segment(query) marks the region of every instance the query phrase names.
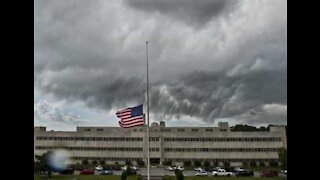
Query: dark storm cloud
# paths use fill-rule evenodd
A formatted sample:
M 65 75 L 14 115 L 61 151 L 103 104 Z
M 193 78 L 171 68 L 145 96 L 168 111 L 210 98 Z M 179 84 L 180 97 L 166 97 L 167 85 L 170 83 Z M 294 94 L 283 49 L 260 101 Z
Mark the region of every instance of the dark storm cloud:
M 231 9 L 240 1 L 216 0 L 125 0 L 125 2 L 128 6 L 144 11 L 154 13 L 159 13 L 165 15 L 170 16 L 176 19 L 181 20 L 189 24 L 197 27 L 205 24 L 209 21 L 214 17 L 221 15 L 226 14 L 231 11 Z
M 89 107 L 103 109 L 107 111 L 114 108 L 122 108 L 128 105 L 144 103 L 145 99 L 146 82 L 145 71 L 145 41 L 150 40 L 149 52 L 150 64 L 150 109 L 156 120 L 176 118 L 180 119 L 189 116 L 211 123 L 220 118 L 228 118 L 237 119 L 251 123 L 257 122 L 264 123 L 286 123 L 287 81 L 287 50 L 286 5 L 285 1 L 258 1 L 254 3 L 245 3 L 241 1 L 187 1 L 183 4 L 179 1 L 124 1 L 124 5 L 121 1 L 70 1 L 65 2 L 49 1 L 35 1 L 35 69 L 34 73 L 35 87 L 44 93 L 52 94 L 58 98 L 69 102 L 82 101 Z M 188 24 L 175 23 L 181 20 Z M 229 11 L 235 15 L 228 17 Z M 158 17 L 157 12 L 164 15 Z M 196 28 L 199 24 L 206 25 Z

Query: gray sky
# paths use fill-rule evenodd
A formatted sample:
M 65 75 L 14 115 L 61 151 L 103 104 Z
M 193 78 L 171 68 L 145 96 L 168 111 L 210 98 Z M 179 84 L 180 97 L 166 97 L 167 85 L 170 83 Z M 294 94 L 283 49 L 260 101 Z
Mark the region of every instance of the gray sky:
M 78 126 L 118 126 L 115 112 L 126 107 L 145 103 L 146 83 L 146 59 L 145 41 L 149 41 L 150 102 L 151 122 L 163 120 L 170 126 L 214 126 L 219 121 L 226 121 L 232 124 L 244 123 L 250 125 L 287 124 L 287 1 L 283 0 L 172 0 L 112 0 L 108 1 L 98 0 L 71 0 L 65 1 L 43 0 L 35 0 L 34 25 L 34 125 L 46 125 L 49 129 L 64 130 L 71 130 Z

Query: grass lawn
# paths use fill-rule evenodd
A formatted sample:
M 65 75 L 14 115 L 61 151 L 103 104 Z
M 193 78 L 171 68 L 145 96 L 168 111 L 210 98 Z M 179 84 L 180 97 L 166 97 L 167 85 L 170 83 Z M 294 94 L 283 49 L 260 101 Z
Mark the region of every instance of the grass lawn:
M 212 177 L 184 177 L 184 180 L 285 180 L 288 179 L 283 177 L 273 178 L 268 178 L 252 177 L 214 177 L 210 176 Z
M 35 175 L 35 180 L 61 180 L 71 180 L 77 178 L 77 180 L 120 180 L 121 178 L 120 176 L 114 175 L 53 175 L 51 179 L 47 178 L 47 174 L 46 176 L 42 175 Z M 134 176 L 131 176 L 127 177 L 127 180 L 137 180 L 138 178 Z
M 121 179 L 120 176 L 112 175 L 113 176 L 108 175 L 104 176 L 100 175 L 54 175 L 49 179 L 56 180 L 71 180 L 75 178 L 77 178 L 77 180 L 119 180 Z M 276 178 L 270 178 L 250 177 L 184 177 L 184 180 L 286 180 L 287 178 L 280 177 Z M 41 175 L 37 175 L 36 177 L 35 175 L 35 180 L 50 180 L 46 177 L 48 176 Z M 126 179 L 129 180 L 138 180 L 137 176 L 130 176 Z M 175 177 L 171 177 L 172 180 L 175 180 Z

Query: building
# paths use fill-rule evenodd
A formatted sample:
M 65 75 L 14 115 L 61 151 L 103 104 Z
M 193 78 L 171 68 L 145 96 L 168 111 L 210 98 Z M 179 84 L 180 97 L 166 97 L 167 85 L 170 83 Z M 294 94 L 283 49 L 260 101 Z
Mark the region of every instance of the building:
M 268 163 L 274 161 L 278 161 L 278 148 L 287 148 L 286 132 L 284 126 L 274 126 L 270 127 L 270 131 L 242 132 L 235 132 L 231 130 L 227 123 L 223 122 L 218 123 L 218 127 L 166 127 L 162 120 L 160 124 L 156 123 L 152 123 L 150 127 L 150 162 L 156 164 L 162 164 L 163 161 L 170 161 L 174 164 L 179 164 L 185 161 L 199 161 L 203 162 L 205 161 L 222 163 L 227 162 L 234 166 L 239 165 L 244 162 L 251 162 L 251 161 Z M 107 163 L 123 163 L 128 160 L 135 162 L 140 159 L 146 162 L 147 155 L 146 146 L 146 127 L 141 126 L 127 129 L 116 127 L 77 127 L 76 131 L 46 131 L 46 127 L 34 127 L 35 144 L 34 149 L 35 155 L 40 155 L 50 150 L 61 149 L 65 149 L 70 152 L 73 163 L 85 160 L 90 160 L 104 161 Z

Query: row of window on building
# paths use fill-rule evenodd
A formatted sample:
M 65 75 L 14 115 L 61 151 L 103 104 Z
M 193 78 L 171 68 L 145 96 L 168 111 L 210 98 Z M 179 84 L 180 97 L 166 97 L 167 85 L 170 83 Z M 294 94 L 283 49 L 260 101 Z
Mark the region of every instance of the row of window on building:
M 164 151 L 167 152 L 278 152 L 279 149 L 277 148 L 164 148 Z
M 166 129 L 162 129 L 161 131 L 166 132 L 171 132 L 172 130 L 176 130 L 178 132 L 183 132 L 188 131 L 195 132 L 199 132 L 200 129 L 195 128 L 191 129 L 175 128 L 164 128 Z M 205 131 L 207 132 L 211 132 L 214 130 L 211 128 L 206 128 Z M 140 131 L 141 132 L 144 130 L 141 128 L 139 129 L 134 129 L 134 132 Z M 90 128 L 88 128 L 83 130 L 86 132 L 90 132 L 92 129 Z M 96 129 L 96 131 L 101 132 L 105 130 L 103 129 L 100 128 Z M 150 131 L 159 131 L 156 129 L 152 129 L 151 127 Z M 227 130 L 223 129 L 221 130 L 225 131 Z
M 73 147 L 53 146 L 36 146 L 35 149 L 40 150 L 44 150 L 61 149 L 69 150 L 82 151 L 137 151 L 142 152 L 143 150 L 143 148 L 129 147 Z M 150 152 L 151 151 L 159 152 L 159 148 L 150 148 Z
M 204 159 L 186 158 L 165 158 L 165 161 L 178 162 L 182 162 L 189 161 L 193 162 L 197 161 L 202 162 L 208 161 L 209 162 L 230 162 L 228 163 L 235 162 L 248 162 L 246 163 L 253 162 L 276 162 L 279 160 L 274 158 L 263 159 L 259 158 L 253 159 L 240 159 L 242 158 L 236 159 Z
M 250 142 L 257 142 L 264 141 L 268 142 L 277 141 L 281 141 L 281 138 L 276 137 L 272 138 L 268 137 L 269 138 L 252 138 L 246 137 L 248 138 L 164 138 L 164 141 L 169 141 L 167 142 L 176 141 L 191 141 L 208 142 L 212 142 L 216 141 L 221 142 L 239 142 L 243 141 Z
M 119 158 L 115 157 L 82 157 L 74 156 L 70 158 L 73 160 L 89 160 L 104 161 L 116 161 L 114 162 L 121 161 L 138 161 L 138 160 L 142 161 L 142 158 L 135 158 L 123 157 Z
M 54 137 L 42 136 L 38 136 L 37 135 L 36 140 L 63 140 L 80 141 L 142 141 L 143 139 L 144 138 L 136 137 L 103 137 Z
M 40 150 L 44 150 L 61 149 L 69 150 L 82 151 L 139 151 L 139 152 L 143 151 L 143 148 L 131 147 L 71 147 L 53 146 L 36 146 L 35 149 Z
M 279 150 L 276 148 L 164 148 L 165 153 L 166 152 L 276 152 Z M 38 150 L 43 150 L 62 149 L 80 151 L 135 151 L 142 152 L 144 148 L 130 147 L 75 147 L 49 146 L 36 146 L 35 148 Z M 152 148 L 154 147 L 150 148 L 150 151 L 155 152 L 159 152 L 160 148 Z
M 193 162 L 197 161 L 202 162 L 208 161 L 209 162 L 230 162 L 228 163 L 235 162 L 248 162 L 246 163 L 253 162 L 276 162 L 279 160 L 274 158 L 263 159 L 259 158 L 253 159 L 241 159 L 243 158 L 235 159 L 204 159 L 186 158 L 165 158 L 164 161 L 178 162 L 182 162 L 189 161 Z M 114 162 L 123 161 L 138 161 L 138 160 L 142 161 L 144 159 L 140 158 L 136 158 L 124 157 L 119 158 L 113 157 L 82 157 L 74 156 L 70 158 L 73 160 L 88 160 L 93 161 L 91 160 L 102 161 L 116 161 Z
M 164 138 L 164 141 L 169 142 L 173 142 L 178 141 L 176 142 L 187 141 L 210 142 L 239 142 L 243 141 L 248 142 L 268 142 L 281 141 L 281 137 L 270 137 L 258 138 L 244 137 L 242 138 Z M 87 141 L 143 141 L 143 138 L 137 137 L 55 137 L 41 136 L 37 136 L 36 139 L 39 140 L 58 140 Z M 152 141 L 158 141 L 161 139 L 158 137 L 150 137 L 149 140 Z

